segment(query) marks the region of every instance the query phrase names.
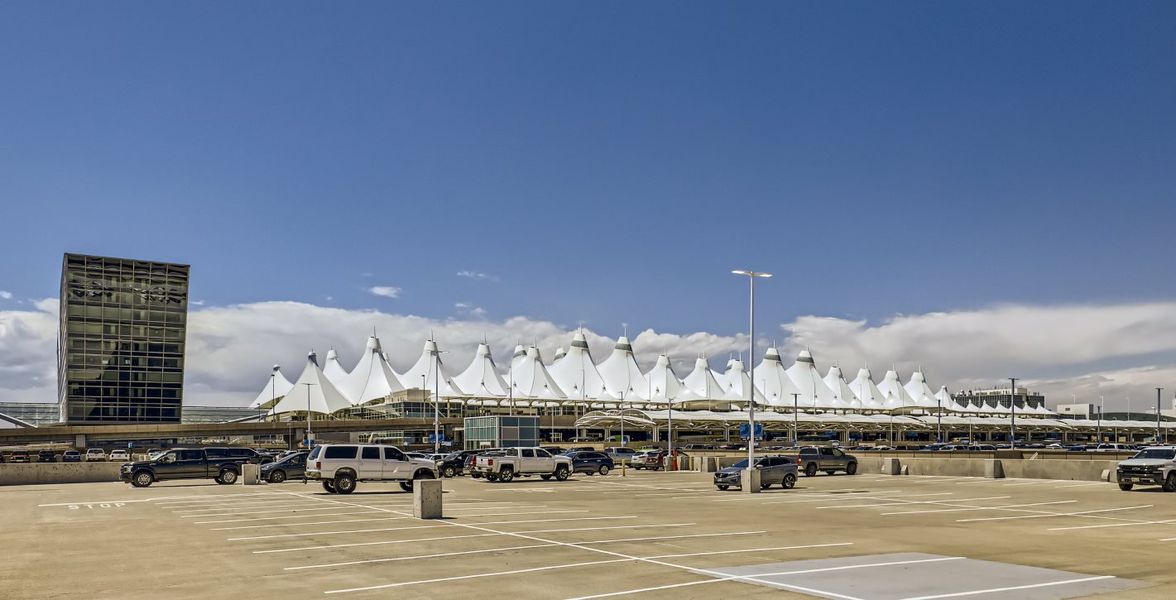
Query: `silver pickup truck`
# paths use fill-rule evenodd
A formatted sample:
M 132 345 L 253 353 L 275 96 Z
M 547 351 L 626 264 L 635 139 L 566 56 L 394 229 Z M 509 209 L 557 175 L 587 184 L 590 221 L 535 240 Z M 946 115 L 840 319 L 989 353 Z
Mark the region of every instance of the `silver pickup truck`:
M 1135 484 L 1146 485 L 1160 485 L 1165 492 L 1176 492 L 1176 447 L 1148 447 L 1138 452 L 1134 457 L 1120 462 L 1117 466 L 1116 472 L 1119 488 L 1124 491 L 1130 491 Z
M 555 479 L 561 481 L 567 480 L 572 471 L 572 461 L 569 457 L 561 455 L 554 456 L 542 448 L 535 447 L 531 448 L 505 448 L 490 454 L 477 456 L 474 471 L 492 482 L 498 481 L 509 482 L 517 475 L 527 477 L 538 474 L 543 480 Z

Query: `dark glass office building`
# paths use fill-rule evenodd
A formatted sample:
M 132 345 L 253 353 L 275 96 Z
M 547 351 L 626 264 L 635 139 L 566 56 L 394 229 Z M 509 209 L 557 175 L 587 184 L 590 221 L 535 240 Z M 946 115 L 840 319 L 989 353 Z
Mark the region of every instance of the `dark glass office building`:
M 58 355 L 58 387 L 62 422 L 79 424 L 128 423 L 180 423 L 181 417 L 188 294 L 189 266 L 129 259 L 65 254 L 62 269 Z

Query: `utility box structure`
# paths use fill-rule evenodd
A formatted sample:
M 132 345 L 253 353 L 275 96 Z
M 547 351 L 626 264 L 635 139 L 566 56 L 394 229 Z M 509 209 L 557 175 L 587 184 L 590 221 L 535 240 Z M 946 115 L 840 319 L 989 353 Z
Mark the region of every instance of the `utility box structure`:
M 468 451 L 482 448 L 531 447 L 539 445 L 539 416 L 482 416 L 480 417 L 465 417 L 464 422 L 464 446 Z

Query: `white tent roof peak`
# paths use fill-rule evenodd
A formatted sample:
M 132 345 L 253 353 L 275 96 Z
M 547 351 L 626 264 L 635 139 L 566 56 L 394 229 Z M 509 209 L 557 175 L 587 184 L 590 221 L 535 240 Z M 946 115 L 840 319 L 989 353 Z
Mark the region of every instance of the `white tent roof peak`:
M 318 365 L 316 354 L 312 351 L 308 356 L 307 363 L 302 373 L 291 389 L 274 407 L 274 413 L 309 412 L 329 415 L 337 411 L 351 407 L 351 403 L 325 375 Z
M 836 402 L 843 408 L 850 409 L 858 409 L 862 408 L 862 403 L 845 380 L 842 372 L 839 366 L 833 365 L 827 373 L 823 381 L 830 390 L 834 393 Z
M 454 383 L 462 390 L 468 394 L 481 397 L 504 397 L 509 395 L 509 386 L 499 373 L 492 357 L 489 345 L 485 343 L 480 343 L 470 364 L 464 371 L 453 378 Z
M 939 409 L 939 402 L 935 399 L 935 394 L 927 384 L 924 375 L 920 370 L 916 370 L 912 375 L 910 380 L 904 387 L 916 406 L 929 409 Z
M 442 359 L 439 347 L 435 340 L 429 339 L 424 344 L 421 355 L 411 368 L 399 378 L 407 388 L 424 389 L 428 391 L 439 390 L 439 397 L 464 395 L 461 389 L 457 388 L 452 382 L 453 376 Z M 438 370 L 441 378 L 439 383 L 436 379 Z
M 800 352 L 794 364 L 785 371 L 801 394 L 801 402 L 817 408 L 839 409 L 846 407 L 838 403 L 833 393 L 824 382 L 816 368 L 814 360 L 810 351 L 806 349 Z
M 322 368 L 325 375 L 337 386 L 341 385 L 348 377 L 348 371 L 342 365 L 339 360 L 338 355 L 333 347 L 329 349 L 326 357 L 326 361 Z
M 671 403 L 677 398 L 681 390 L 681 382 L 673 371 L 672 365 L 666 354 L 661 354 L 652 368 L 645 376 L 649 386 L 650 402 Z
M 405 389 L 403 384 L 387 362 L 378 339 L 375 335 L 368 337 L 364 353 L 350 374 L 337 386 L 354 405 L 358 405 L 375 400 L 387 398 L 394 393 Z
M 269 379 L 249 407 L 254 409 L 269 408 L 277 403 L 275 402 L 289 392 L 293 384 L 288 381 L 281 372 L 279 365 L 274 365 Z
M 573 334 L 573 339 L 564 357 L 550 366 L 548 372 L 568 399 L 600 399 L 611 395 L 607 393 L 605 383 L 592 359 L 586 339 L 582 331 L 578 330 Z
M 882 393 L 886 399 L 886 408 L 890 409 L 911 408 L 916 406 L 916 403 L 900 382 L 897 372 L 893 368 L 885 374 L 882 382 L 877 385 L 878 388 Z
M 560 400 L 568 398 L 543 364 L 538 348 L 532 346 L 527 349 L 522 359 L 512 371 L 513 396 L 517 398 L 524 398 L 554 400 Z
M 567 354 L 566 350 L 562 347 L 556 349 L 554 356 L 553 362 L 558 361 L 562 358 Z
M 781 407 L 791 409 L 795 404 L 797 408 L 809 408 L 813 406 L 811 402 L 796 386 L 787 373 L 781 362 L 779 353 L 773 348 L 769 348 L 760 364 L 755 369 L 754 373 L 756 386 L 765 397 L 765 401 L 769 406 Z M 799 394 L 794 399 L 793 394 Z
M 608 358 L 596 367 L 605 388 L 613 396 L 628 400 L 646 399 L 652 393 L 649 384 L 636 361 L 631 345 L 626 337 L 622 336 L 618 341 Z
M 861 402 L 863 409 L 872 410 L 883 410 L 887 408 L 885 396 L 873 381 L 871 372 L 868 367 L 863 367 L 859 371 L 854 381 L 849 384 L 849 387 Z

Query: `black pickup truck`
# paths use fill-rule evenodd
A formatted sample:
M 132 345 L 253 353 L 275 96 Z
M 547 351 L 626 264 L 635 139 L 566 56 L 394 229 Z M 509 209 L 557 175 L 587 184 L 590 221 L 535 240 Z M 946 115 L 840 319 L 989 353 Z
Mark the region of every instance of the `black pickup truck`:
M 219 484 L 230 485 L 236 482 L 241 472 L 241 464 L 254 461 L 242 451 L 249 449 L 215 448 L 200 448 L 188 449 L 180 448 L 154 454 L 150 460 L 125 463 L 120 467 L 120 478 L 136 487 L 147 487 L 156 481 L 186 479 L 213 479 Z

